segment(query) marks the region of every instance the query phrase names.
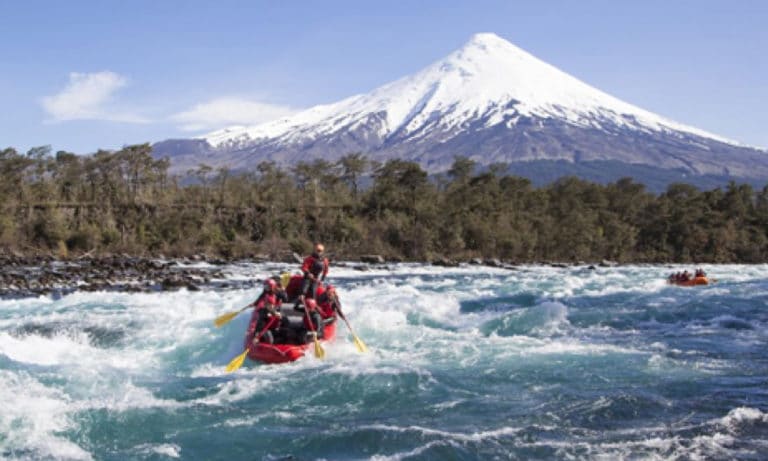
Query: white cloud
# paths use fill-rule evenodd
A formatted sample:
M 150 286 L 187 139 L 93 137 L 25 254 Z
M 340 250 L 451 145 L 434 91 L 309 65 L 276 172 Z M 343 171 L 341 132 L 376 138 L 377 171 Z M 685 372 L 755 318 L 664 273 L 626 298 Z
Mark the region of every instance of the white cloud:
M 198 104 L 187 110 L 173 115 L 170 119 L 180 124 L 181 129 L 187 131 L 195 131 L 214 130 L 233 125 L 254 125 L 266 122 L 295 113 L 297 111 L 289 107 L 230 97 L 225 97 Z
M 128 84 L 128 79 L 114 72 L 108 71 L 91 73 L 70 72 L 68 85 L 60 93 L 42 98 L 42 106 L 53 121 L 88 120 L 102 120 L 132 123 L 142 123 L 148 121 L 142 117 L 132 114 L 119 111 L 109 105 L 115 93 Z

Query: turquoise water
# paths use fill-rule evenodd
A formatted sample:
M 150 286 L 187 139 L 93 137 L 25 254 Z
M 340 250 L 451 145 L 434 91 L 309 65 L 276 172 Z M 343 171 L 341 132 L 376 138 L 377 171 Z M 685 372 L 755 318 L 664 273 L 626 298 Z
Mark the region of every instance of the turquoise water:
M 388 460 L 587 459 L 767 459 L 768 451 L 768 266 L 704 266 L 719 283 L 707 287 L 685 288 L 664 285 L 664 274 L 683 267 L 570 268 L 522 267 L 514 271 L 475 267 L 451 269 L 401 264 L 389 270 L 331 270 L 332 280 L 338 285 L 348 318 L 372 353 L 359 355 L 342 323 L 338 340 L 326 346 L 326 361 L 309 356 L 293 364 L 268 366 L 249 363 L 232 375 L 224 373 L 224 365 L 239 352 L 249 315 L 244 314 L 220 330 L 211 325 L 216 316 L 246 304 L 258 294 L 253 290 L 152 293 L 76 293 L 65 297 L 0 301 L 0 457 L 15 459 L 125 459 Z M 282 266 L 240 265 L 226 268 L 232 279 L 262 277 L 280 270 Z

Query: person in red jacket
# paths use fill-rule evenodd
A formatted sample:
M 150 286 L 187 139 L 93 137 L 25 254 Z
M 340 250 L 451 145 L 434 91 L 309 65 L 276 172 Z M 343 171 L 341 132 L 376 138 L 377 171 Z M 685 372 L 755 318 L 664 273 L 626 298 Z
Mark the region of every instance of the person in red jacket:
M 265 280 L 264 289 L 260 296 L 252 304 L 255 308 L 252 315 L 250 328 L 256 336 L 269 325 L 269 329 L 261 336 L 260 341 L 274 344 L 274 337 L 271 330 L 277 330 L 280 323 L 281 315 L 279 310 L 282 300 L 279 294 L 278 283 L 272 278 Z
M 314 300 L 317 296 L 317 289 L 320 282 L 324 281 L 327 276 L 329 266 L 328 259 L 323 256 L 324 252 L 324 245 L 320 243 L 316 243 L 312 254 L 304 259 L 301 269 L 304 276 L 301 292 L 301 294 L 294 307 L 298 307 L 304 300 L 305 297 L 310 297 Z
M 304 304 L 308 315 L 304 317 L 304 322 L 308 335 L 307 342 L 309 342 L 313 333 L 316 334 L 318 339 L 322 339 L 324 336 L 324 327 L 321 314 L 317 302 L 311 298 L 305 298 Z M 311 319 L 311 325 L 309 322 Z
M 325 319 L 333 317 L 336 314 L 343 315 L 341 311 L 341 304 L 334 286 L 329 284 L 323 289 L 318 290 L 317 302 L 321 316 Z

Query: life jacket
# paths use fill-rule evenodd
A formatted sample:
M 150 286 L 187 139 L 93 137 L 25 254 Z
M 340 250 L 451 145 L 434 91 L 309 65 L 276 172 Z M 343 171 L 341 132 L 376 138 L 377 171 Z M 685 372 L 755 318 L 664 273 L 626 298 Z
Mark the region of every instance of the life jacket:
M 312 299 L 306 299 L 305 304 L 305 308 L 306 312 L 303 320 L 305 328 L 309 331 L 316 331 L 320 328 L 322 328 L 322 325 L 315 325 L 313 320 L 312 324 L 310 324 L 310 319 L 312 319 L 312 315 L 315 311 L 319 312 L 322 318 L 322 313 L 319 305 Z
M 318 309 L 322 317 L 322 318 L 326 319 L 334 316 L 335 312 L 332 299 L 324 288 L 322 291 L 318 287 L 318 294 L 317 301 Z
M 252 313 L 251 320 L 249 327 L 249 331 L 254 332 L 260 315 L 260 311 L 266 309 L 268 305 L 279 307 L 281 303 L 280 299 L 274 293 L 263 292 L 258 298 L 254 309 Z M 272 325 L 272 328 L 276 328 L 279 322 L 275 321 Z
M 313 254 L 305 258 L 301 268 L 301 270 L 304 274 L 311 273 L 317 278 L 322 272 L 322 276 L 326 276 L 328 271 L 329 265 L 327 258 L 320 258 L 317 254 L 313 253 Z
M 279 306 L 281 303 L 280 299 L 273 293 L 263 293 L 259 298 L 255 307 L 255 311 L 254 312 L 259 310 L 264 309 L 269 305 L 275 306 Z
M 333 317 L 335 313 L 335 311 L 331 302 L 325 302 L 327 303 L 322 303 L 318 305 L 318 308 L 322 318 L 326 319 L 329 318 Z

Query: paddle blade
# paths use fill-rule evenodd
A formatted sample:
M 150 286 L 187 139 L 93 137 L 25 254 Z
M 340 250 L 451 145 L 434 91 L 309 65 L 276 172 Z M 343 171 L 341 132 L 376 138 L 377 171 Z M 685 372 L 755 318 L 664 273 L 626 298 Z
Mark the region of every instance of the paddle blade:
M 234 358 L 226 367 L 226 372 L 229 373 L 234 372 L 242 366 L 247 355 L 248 349 L 246 349 L 243 353 Z
M 318 338 L 315 338 L 314 343 L 314 352 L 316 357 L 321 360 L 325 358 L 325 351 L 322 347 L 317 339 Z
M 290 282 L 291 278 L 292 277 L 290 273 L 287 272 L 280 275 L 280 283 L 283 289 L 286 289 Z
M 216 318 L 214 322 L 215 326 L 218 328 L 228 323 L 240 313 L 242 311 L 235 311 L 237 312 L 232 312 L 224 314 Z
M 359 352 L 362 353 L 367 353 L 368 351 L 367 347 L 363 341 L 360 338 L 353 334 L 353 338 L 356 346 Z

